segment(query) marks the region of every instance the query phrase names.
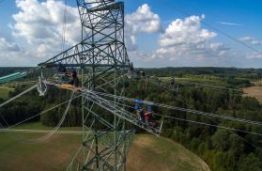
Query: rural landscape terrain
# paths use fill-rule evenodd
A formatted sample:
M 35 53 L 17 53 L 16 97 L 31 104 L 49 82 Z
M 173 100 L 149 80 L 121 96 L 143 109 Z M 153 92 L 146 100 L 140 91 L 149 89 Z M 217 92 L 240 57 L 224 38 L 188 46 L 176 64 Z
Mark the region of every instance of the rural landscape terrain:
M 262 28 L 262 0 L 249 1 L 245 0 L 231 1 L 223 0 L 95 0 L 0 0 L 0 171 L 262 171 Z
M 191 171 L 199 170 L 203 171 L 214 170 L 241 170 L 257 170 L 261 170 L 261 136 L 251 134 L 247 132 L 261 132 L 261 127 L 230 121 L 226 121 L 200 116 L 194 116 L 189 113 L 169 110 L 160 111 L 156 107 L 153 111 L 178 117 L 178 120 L 170 118 L 166 119 L 161 137 L 150 135 L 141 130 L 135 135 L 129 148 L 127 164 L 128 170 L 172 170 Z M 262 70 L 225 68 L 164 68 L 162 69 L 140 69 L 147 73 L 145 77 L 128 81 L 127 86 L 128 92 L 127 96 L 135 96 L 139 98 L 204 111 L 225 114 L 242 118 L 256 120 L 261 120 L 261 91 L 256 90 L 262 88 L 259 83 Z M 45 135 L 58 124 L 61 114 L 58 109 L 40 116 L 6 131 L 0 132 L 1 159 L 0 170 L 17 170 L 17 165 L 23 170 L 59 170 L 66 167 L 76 151 L 79 147 L 81 140 L 80 114 L 74 104 L 61 129 L 49 139 L 45 141 L 38 141 L 39 138 Z M 1 114 L 10 126 L 38 113 L 57 101 L 55 93 L 59 91 L 62 99 L 69 94 L 60 90 L 50 87 L 49 92 L 45 98 L 39 97 L 36 90 L 0 109 Z M 8 99 L 32 84 L 25 78 L 11 83 L 1 85 L 1 101 Z M 170 86 L 170 80 L 175 79 L 175 85 Z M 225 128 L 237 128 L 237 131 L 224 129 Z M 193 120 L 198 122 L 188 122 L 186 120 Z M 1 68 L 3 74 L 6 68 Z

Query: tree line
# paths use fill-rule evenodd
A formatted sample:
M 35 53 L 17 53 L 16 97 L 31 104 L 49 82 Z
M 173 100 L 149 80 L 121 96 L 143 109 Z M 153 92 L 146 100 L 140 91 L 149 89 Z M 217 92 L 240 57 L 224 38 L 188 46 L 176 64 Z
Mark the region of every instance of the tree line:
M 164 124 L 162 135 L 182 144 L 189 149 L 197 154 L 205 160 L 213 171 L 258 171 L 262 170 L 262 137 L 236 131 L 232 131 L 221 129 L 214 127 L 200 125 L 168 118 L 166 118 Z M 242 96 L 242 94 L 233 92 L 228 89 L 223 89 L 219 90 L 208 87 L 197 87 L 190 85 L 179 85 L 179 89 L 175 91 L 170 91 L 167 87 L 156 84 L 151 80 L 146 78 L 142 78 L 135 80 L 127 80 L 124 84 L 126 88 L 126 92 L 125 96 L 132 97 L 164 104 L 214 113 L 257 121 L 262 121 L 262 106 L 255 98 Z M 38 113 L 48 108 L 65 100 L 70 96 L 70 92 L 65 91 L 61 91 L 55 88 L 49 88 L 48 94 L 44 97 L 39 97 L 36 91 L 30 93 L 20 98 L 14 102 L 0 109 L 0 113 L 10 125 L 14 124 Z M 262 128 L 254 125 L 242 124 L 238 122 L 224 120 L 205 117 L 184 112 L 161 108 L 157 107 L 153 107 L 153 111 L 161 115 L 169 115 L 186 120 L 191 120 L 199 122 L 203 122 L 211 125 L 225 127 L 233 127 L 245 131 L 250 131 L 262 133 Z M 63 126 L 81 126 L 81 110 L 79 106 L 81 98 L 72 102 L 72 105 Z M 50 126 L 54 126 L 59 122 L 65 108 L 65 105 L 30 121 L 40 121 L 45 125 Z M 254 73 L 250 72 L 239 72 L 232 70 L 228 76 L 232 81 L 227 83 L 236 88 L 246 86 L 244 83 L 234 78 Z M 15 91 L 10 93 L 10 97 L 14 96 L 27 87 L 22 86 L 17 86 Z M 112 116 L 108 115 L 99 108 L 94 108 L 95 111 L 110 120 Z M 152 70 L 146 74 L 154 75 L 158 75 L 161 70 L 158 69 Z M 177 70 L 170 71 L 169 76 L 176 76 Z M 0 124 L 7 126 L 7 124 L 0 118 Z M 246 84 L 251 84 L 246 79 Z M 96 127 L 103 129 L 101 125 Z M 233 71 L 237 73 L 232 76 Z M 214 71 L 209 73 L 212 75 Z M 170 83 L 166 82 L 167 86 Z M 131 103 L 128 105 L 135 105 Z

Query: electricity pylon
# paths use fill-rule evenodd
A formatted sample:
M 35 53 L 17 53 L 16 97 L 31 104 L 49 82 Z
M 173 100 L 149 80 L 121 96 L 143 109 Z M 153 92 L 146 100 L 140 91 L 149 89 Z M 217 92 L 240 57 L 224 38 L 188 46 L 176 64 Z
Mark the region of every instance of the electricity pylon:
M 120 96 L 124 95 L 124 84 L 120 84 L 123 80 L 123 75 L 125 75 L 129 66 L 129 61 L 125 45 L 124 34 L 124 3 L 111 0 L 77 0 L 77 3 L 81 21 L 82 29 L 81 33 L 82 39 L 80 43 L 59 54 L 43 63 L 39 64 L 41 67 L 52 68 L 60 66 L 78 68 L 81 78 L 82 89 L 93 90 L 110 91 L 114 94 Z M 87 94 L 82 93 L 82 101 L 81 105 L 82 115 L 82 125 L 83 129 L 82 144 L 83 146 L 81 156 L 76 157 L 77 163 L 77 168 L 81 170 L 108 170 L 112 171 L 125 170 L 126 157 L 129 140 L 133 132 L 127 129 L 125 120 L 115 115 L 111 115 L 107 110 L 99 108 L 99 103 L 94 103 Z M 77 170 L 72 163 L 70 170 Z M 111 104 L 116 104 L 118 99 L 114 99 Z

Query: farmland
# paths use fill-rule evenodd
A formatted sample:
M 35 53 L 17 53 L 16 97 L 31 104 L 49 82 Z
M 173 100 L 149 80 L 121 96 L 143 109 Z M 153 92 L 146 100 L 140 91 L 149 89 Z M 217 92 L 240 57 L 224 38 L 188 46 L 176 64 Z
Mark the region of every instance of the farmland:
M 0 98 L 6 99 L 8 97 L 9 93 L 10 92 L 14 90 L 13 88 L 2 86 L 0 86 Z
M 47 171 L 45 170 L 53 171 L 64 170 L 68 164 L 81 143 L 81 134 L 57 134 L 52 137 L 48 141 L 39 143 L 33 143 L 29 141 L 40 137 L 44 135 L 44 133 L 35 132 L 35 133 L 27 131 L 39 130 L 37 131 L 43 130 L 47 131 L 51 129 L 38 123 L 33 123 L 31 124 L 27 124 L 17 127 L 16 130 L 22 130 L 22 132 L 0 132 L 0 170 L 16 171 L 19 166 L 19 170 L 34 171 L 32 170 Z M 175 170 L 186 171 L 209 171 L 207 164 L 194 154 L 186 149 L 181 145 L 164 138 L 158 138 L 150 135 L 142 134 L 136 136 L 129 151 L 127 168 L 131 171 L 148 170 L 155 171 L 162 170 L 171 171 Z M 80 129 L 77 128 L 64 128 L 61 130 L 70 130 L 75 131 Z

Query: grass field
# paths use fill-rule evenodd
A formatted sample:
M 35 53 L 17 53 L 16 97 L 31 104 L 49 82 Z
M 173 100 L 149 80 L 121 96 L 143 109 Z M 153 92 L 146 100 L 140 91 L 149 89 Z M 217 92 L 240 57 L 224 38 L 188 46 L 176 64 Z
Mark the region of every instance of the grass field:
M 17 129 L 25 129 L 40 130 L 49 130 L 53 128 L 51 128 L 43 125 L 39 122 L 32 122 L 34 123 L 23 124 L 25 125 L 20 125 L 14 128 Z M 78 127 L 63 127 L 59 129 L 62 130 L 68 130 L 79 131 L 83 129 L 79 127 Z
M 6 133 L 0 132 L 0 170 L 7 171 L 31 171 L 35 170 L 42 171 L 57 171 L 62 170 L 66 167 L 75 151 L 78 149 L 81 141 L 81 135 L 75 135 L 61 134 L 53 136 L 48 142 L 40 143 L 36 144 L 28 143 L 27 139 L 35 139 L 44 134 L 36 133 Z M 149 135 L 137 135 L 130 149 L 128 157 L 128 171 L 177 171 L 209 171 L 208 167 L 202 160 L 182 146 L 167 139 L 163 138 L 159 138 Z M 18 127 L 18 129 L 38 129 L 45 130 L 47 128 L 37 123 Z
M 208 171 L 210 170 L 206 163 L 202 161 L 199 157 L 194 154 L 186 149 L 181 145 L 164 138 L 159 138 L 149 135 L 138 135 L 132 145 L 129 152 L 128 165 L 128 170 L 133 171 Z
M 12 88 L 0 86 L 0 98 L 6 99 L 8 96 L 10 91 L 11 91 L 15 90 Z
M 222 86 L 227 86 L 227 84 L 224 79 L 223 81 L 221 78 L 213 77 L 201 77 L 193 76 L 189 76 L 187 77 L 179 78 L 175 78 L 175 80 L 177 83 L 184 84 L 203 84 L 207 85 Z M 169 77 L 159 77 L 160 80 L 165 81 L 169 81 L 173 78 Z
M 245 96 L 255 97 L 258 101 L 262 103 L 262 86 L 251 86 L 253 87 L 244 88 L 243 90 L 245 94 Z
M 30 139 L 34 139 L 40 137 L 40 134 L 18 133 L 0 133 L 0 171 L 31 171 L 35 170 L 42 171 L 47 171 L 64 170 L 59 168 L 65 168 L 70 159 L 78 147 L 80 140 L 80 136 L 76 135 L 57 135 L 51 138 L 48 142 L 36 144 L 30 143 L 27 141 Z

